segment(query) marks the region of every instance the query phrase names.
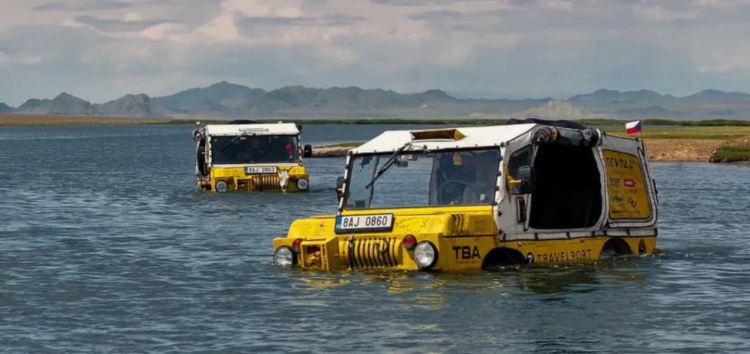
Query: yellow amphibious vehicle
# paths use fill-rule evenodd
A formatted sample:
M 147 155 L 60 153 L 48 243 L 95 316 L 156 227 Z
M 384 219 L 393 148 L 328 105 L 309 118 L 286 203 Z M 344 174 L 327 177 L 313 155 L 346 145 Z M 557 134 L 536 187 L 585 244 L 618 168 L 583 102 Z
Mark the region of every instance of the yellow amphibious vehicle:
M 200 188 L 218 192 L 234 191 L 236 190 L 254 192 L 303 192 L 309 190 L 309 176 L 302 163 L 301 155 L 311 155 L 311 148 L 308 144 L 304 149 L 300 149 L 300 129 L 295 123 L 261 124 L 248 124 L 248 121 L 236 121 L 229 124 L 198 126 L 194 131 L 194 139 L 197 143 L 196 154 L 196 167 L 197 183 Z
M 610 135 L 572 122 L 558 121 L 522 120 L 499 126 L 410 131 L 388 131 L 348 153 L 344 177 L 339 180 L 340 200 L 337 214 L 294 221 L 286 238 L 274 239 L 274 264 L 281 266 L 294 266 L 306 269 L 345 269 L 380 268 L 451 271 L 530 263 L 562 263 L 595 261 L 608 256 L 653 254 L 656 244 L 657 202 L 655 185 L 650 173 L 642 141 Z

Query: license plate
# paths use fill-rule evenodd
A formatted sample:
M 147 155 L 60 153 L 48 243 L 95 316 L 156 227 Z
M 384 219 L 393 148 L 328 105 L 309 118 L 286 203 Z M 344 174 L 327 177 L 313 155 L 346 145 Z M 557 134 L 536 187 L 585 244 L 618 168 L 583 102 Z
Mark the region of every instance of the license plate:
M 273 174 L 277 173 L 277 169 L 274 165 L 270 167 L 245 167 L 245 173 L 246 175 L 255 174 Z
M 342 216 L 336 216 L 335 232 L 338 233 L 366 232 L 374 232 L 391 231 L 393 228 L 393 214 L 379 214 L 375 215 L 364 215 Z

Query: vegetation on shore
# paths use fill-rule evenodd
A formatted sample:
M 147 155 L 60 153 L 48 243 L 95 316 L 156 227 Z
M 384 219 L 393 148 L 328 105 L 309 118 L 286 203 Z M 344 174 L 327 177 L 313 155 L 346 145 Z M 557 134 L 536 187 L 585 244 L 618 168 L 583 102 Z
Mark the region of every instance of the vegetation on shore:
M 746 161 L 750 161 L 750 147 L 744 146 L 725 146 L 720 148 L 710 157 L 709 161 L 716 163 L 742 162 Z
M 689 139 L 694 140 L 698 139 L 713 140 L 725 140 L 741 138 L 750 135 L 750 126 L 740 126 L 736 127 L 722 126 L 645 126 L 642 134 L 632 135 L 635 137 L 641 137 L 645 139 Z M 614 127 L 609 126 L 601 128 L 606 132 L 615 135 L 625 135 L 624 126 Z

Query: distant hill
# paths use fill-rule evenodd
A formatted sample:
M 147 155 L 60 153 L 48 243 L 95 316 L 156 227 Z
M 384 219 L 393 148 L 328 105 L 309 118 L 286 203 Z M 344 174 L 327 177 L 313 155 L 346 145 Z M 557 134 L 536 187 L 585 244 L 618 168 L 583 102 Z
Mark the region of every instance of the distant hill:
M 705 90 L 685 98 L 692 100 L 715 101 L 745 101 L 750 100 L 750 94 L 735 92 L 726 92 L 715 90 Z
M 193 113 L 218 112 L 226 110 L 240 110 L 248 107 L 257 101 L 257 99 L 265 95 L 267 92 L 261 89 L 253 89 L 243 86 L 225 82 L 221 82 L 205 88 L 194 88 L 169 96 L 155 98 L 152 100 L 154 109 L 165 114 L 176 113 L 180 114 Z
M 589 94 L 573 96 L 568 101 L 575 106 L 589 110 L 596 115 L 615 118 L 659 118 L 682 119 L 696 119 L 743 118 L 750 119 L 750 95 L 742 93 L 713 90 L 707 90 L 685 97 L 676 97 L 669 95 L 664 95 L 648 90 L 629 91 L 599 90 Z
M 14 108 L 2 102 L 0 102 L 0 113 L 7 113 L 14 112 L 15 110 Z
M 191 89 L 169 96 L 152 98 L 152 112 L 164 115 L 181 117 L 200 116 L 216 116 L 229 118 L 246 117 L 288 117 L 300 119 L 310 118 L 401 117 L 432 118 L 459 117 L 469 117 L 472 113 L 483 112 L 507 115 L 520 110 L 528 109 L 548 103 L 549 99 L 535 100 L 489 100 L 457 99 L 440 90 L 435 89 L 419 93 L 401 94 L 390 90 L 376 89 L 365 89 L 357 87 L 335 87 L 322 89 L 299 86 L 289 86 L 269 91 L 224 82 L 205 87 Z
M 657 102 L 667 98 L 671 98 L 671 96 L 665 96 L 650 90 L 628 91 L 623 92 L 614 90 L 601 89 L 589 94 L 577 95 L 570 98 L 569 101 L 574 104 L 595 105 L 604 105 L 641 102 Z
M 67 93 L 63 92 L 53 99 L 52 100 L 46 99 L 41 100 L 37 99 L 31 99 L 18 107 L 17 111 L 21 112 L 46 114 L 65 115 L 96 115 L 98 112 L 94 106 L 90 103 Z
M 585 109 L 575 107 L 570 103 L 566 101 L 555 100 L 548 102 L 545 106 L 534 108 L 517 113 L 515 118 L 536 118 L 559 119 L 575 120 L 582 119 L 588 119 L 595 118 L 594 114 Z
M 616 111 L 617 115 L 621 117 L 644 118 L 656 117 L 663 118 L 680 118 L 686 116 L 686 113 L 677 111 L 672 111 L 665 108 L 659 105 L 654 105 L 649 107 L 641 108 L 635 108 L 621 109 Z
M 144 94 L 133 95 L 129 94 L 119 99 L 107 102 L 99 105 L 94 105 L 99 114 L 107 116 L 130 117 L 152 117 L 151 101 L 150 97 Z
M 648 90 L 624 91 L 602 89 L 588 94 L 575 95 L 566 100 L 540 99 L 477 99 L 457 98 L 439 89 L 404 94 L 389 90 L 348 87 L 315 88 L 300 86 L 288 86 L 269 91 L 225 82 L 221 82 L 206 87 L 190 89 L 163 97 L 150 97 L 145 94 L 129 95 L 101 104 L 93 104 L 64 92 L 53 99 L 29 99 L 15 111 L 23 113 L 70 115 L 94 115 L 128 117 L 225 118 L 280 118 L 295 119 L 318 118 L 413 118 L 417 119 L 442 118 L 505 118 L 529 116 L 570 119 L 605 118 L 629 119 L 650 118 L 691 119 L 750 119 L 750 94 L 712 90 L 705 90 L 686 97 L 677 97 Z M 0 111 L 13 108 L 2 105 Z

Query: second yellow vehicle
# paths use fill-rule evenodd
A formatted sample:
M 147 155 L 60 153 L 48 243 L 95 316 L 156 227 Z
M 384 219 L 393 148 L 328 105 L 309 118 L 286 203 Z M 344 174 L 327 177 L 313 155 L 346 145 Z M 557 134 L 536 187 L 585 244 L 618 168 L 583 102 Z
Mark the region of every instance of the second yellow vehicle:
M 308 144 L 303 149 L 300 145 L 300 129 L 295 123 L 256 124 L 245 121 L 237 121 L 227 124 L 198 126 L 193 133 L 196 143 L 196 167 L 197 183 L 200 188 L 217 192 L 237 191 L 260 192 L 305 192 L 309 190 L 309 175 L 302 163 L 302 155 L 311 156 L 311 148 Z
M 655 184 L 651 176 L 642 141 L 610 135 L 572 122 L 547 122 L 535 120 L 500 126 L 386 132 L 350 152 L 347 158 L 344 177 L 339 181 L 340 199 L 337 215 L 323 215 L 295 221 L 285 237 L 275 239 L 273 263 L 280 266 L 328 270 L 374 268 L 447 271 L 489 268 L 497 266 L 533 263 L 547 264 L 595 261 L 608 256 L 653 254 L 656 248 L 658 207 Z

